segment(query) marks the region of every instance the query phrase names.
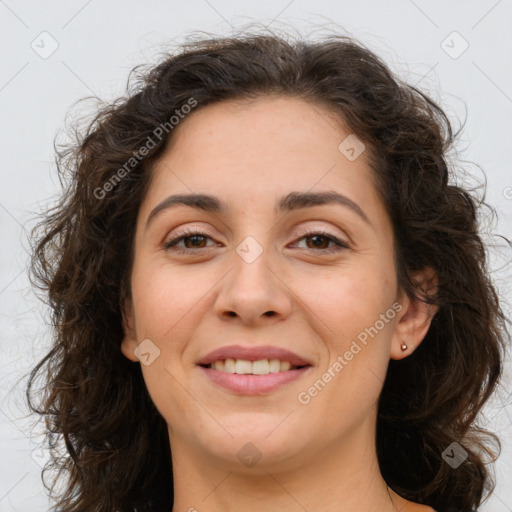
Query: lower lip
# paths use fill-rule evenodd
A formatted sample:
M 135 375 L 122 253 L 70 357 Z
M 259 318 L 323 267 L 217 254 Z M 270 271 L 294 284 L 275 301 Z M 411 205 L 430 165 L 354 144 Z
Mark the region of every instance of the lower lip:
M 214 384 L 233 392 L 246 395 L 254 395 L 265 394 L 276 390 L 282 386 L 298 379 L 306 373 L 311 367 L 308 366 L 297 369 L 263 375 L 234 374 L 209 368 L 201 367 L 200 368 Z

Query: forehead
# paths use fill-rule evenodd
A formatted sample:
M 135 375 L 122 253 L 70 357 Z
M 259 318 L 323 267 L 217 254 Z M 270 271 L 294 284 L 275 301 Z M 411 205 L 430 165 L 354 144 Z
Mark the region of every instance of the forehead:
M 174 130 L 168 146 L 154 169 L 154 178 L 159 181 L 172 180 L 171 169 L 197 185 L 196 180 L 200 179 L 201 185 L 217 183 L 219 178 L 223 180 L 223 184 L 261 186 L 277 185 L 284 180 L 291 180 L 308 188 L 313 187 L 316 182 L 358 175 L 362 179 L 373 179 L 364 151 L 355 161 L 350 161 L 339 151 L 339 145 L 351 134 L 336 116 L 325 107 L 295 98 L 279 97 L 264 97 L 249 101 L 235 100 L 225 101 L 202 107 L 188 115 Z
M 350 160 L 339 148 L 340 144 L 352 135 L 338 118 L 324 106 L 295 98 L 276 96 L 247 101 L 233 100 L 220 102 L 200 108 L 183 119 L 175 129 L 163 155 L 153 168 L 151 185 L 141 210 L 142 215 L 148 215 L 151 208 L 170 194 L 208 193 L 225 199 L 237 212 L 249 210 L 253 213 L 263 208 L 275 211 L 275 200 L 293 191 L 312 192 L 337 191 L 369 210 L 369 216 L 382 217 L 385 211 L 374 183 L 374 177 L 364 150 L 357 158 Z
M 255 99 L 249 101 L 235 100 L 226 101 L 200 108 L 182 121 L 172 138 L 167 152 L 174 152 L 173 157 L 183 159 L 203 159 L 207 156 L 214 155 L 224 163 L 237 164 L 232 157 L 236 157 L 246 164 L 253 162 L 252 167 L 260 163 L 271 161 L 276 154 L 280 154 L 290 162 L 300 162 L 302 158 L 314 156 L 320 165 L 337 153 L 341 137 L 348 135 L 342 128 L 342 124 L 324 107 L 291 97 L 272 96 Z M 272 161 L 272 167 L 279 166 L 280 162 Z M 260 168 L 259 172 L 264 172 L 265 168 Z

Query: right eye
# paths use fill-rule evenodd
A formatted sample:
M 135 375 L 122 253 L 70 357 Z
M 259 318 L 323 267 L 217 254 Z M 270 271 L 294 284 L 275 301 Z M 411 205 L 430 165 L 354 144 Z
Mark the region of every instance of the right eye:
M 178 252 L 190 252 L 191 250 L 202 249 L 206 247 L 203 243 L 207 239 L 213 240 L 209 236 L 204 233 L 193 229 L 191 229 L 184 232 L 178 234 L 174 237 L 164 243 L 164 248 L 167 250 L 171 250 L 171 248 L 176 247 Z M 187 247 L 187 241 L 191 241 L 192 247 Z M 178 244 L 183 241 L 186 244 L 183 246 L 178 246 Z

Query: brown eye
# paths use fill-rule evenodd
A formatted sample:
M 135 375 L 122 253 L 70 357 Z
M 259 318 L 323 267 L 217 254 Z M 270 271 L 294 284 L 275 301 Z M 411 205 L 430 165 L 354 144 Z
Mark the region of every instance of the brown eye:
M 309 247 L 307 248 L 320 249 L 327 249 L 329 244 L 331 240 L 328 238 L 322 235 L 314 235 L 312 236 L 304 237 L 312 242 L 313 247 Z
M 316 252 L 325 253 L 336 252 L 344 249 L 348 249 L 349 245 L 332 234 L 325 232 L 311 232 L 303 234 L 299 241 L 306 240 L 306 245 L 305 249 Z M 207 246 L 207 240 L 213 240 L 209 236 L 201 232 L 192 230 L 179 234 L 165 243 L 164 248 L 170 250 L 174 250 L 180 252 L 191 252 L 197 249 L 205 249 L 212 246 Z M 334 246 L 329 247 L 329 244 L 334 244 Z M 184 245 L 180 245 L 182 241 Z
M 192 235 L 194 236 L 182 237 L 184 241 L 186 247 L 188 248 L 201 248 L 204 246 L 203 241 L 204 243 L 206 239 L 207 238 L 201 235 Z M 187 240 L 190 241 L 191 247 L 187 246 Z
M 349 248 L 349 245 L 332 234 L 325 232 L 312 232 L 308 233 L 304 233 L 298 241 L 306 240 L 306 249 L 311 251 L 327 253 L 340 251 Z M 334 247 L 329 247 L 330 242 L 334 244 Z
M 187 249 L 191 250 L 207 248 L 208 247 L 206 244 L 207 240 L 212 238 L 201 232 L 195 231 L 186 231 L 188 232 L 181 233 L 169 240 L 164 244 L 164 249 L 170 249 L 176 247 L 176 251 L 186 251 Z M 178 245 L 183 241 L 184 245 Z

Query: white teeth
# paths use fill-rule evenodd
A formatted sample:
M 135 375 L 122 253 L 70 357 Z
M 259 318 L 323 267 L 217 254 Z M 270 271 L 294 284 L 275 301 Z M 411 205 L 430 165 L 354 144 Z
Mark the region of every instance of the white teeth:
M 239 359 L 226 359 L 213 362 L 210 367 L 213 369 L 229 373 L 243 374 L 264 375 L 291 370 L 297 367 L 292 367 L 291 363 L 287 361 L 281 361 L 277 359 L 265 359 L 254 361 Z
M 235 363 L 235 373 L 240 374 L 248 374 L 252 373 L 252 362 L 247 360 L 237 359 Z
M 233 359 L 226 359 L 224 362 L 224 369 L 223 371 L 230 373 L 235 373 L 235 360 Z
M 271 359 L 269 362 L 269 368 L 271 373 L 276 373 L 280 371 L 281 364 L 280 360 L 276 359 Z
M 282 361 L 280 367 L 280 371 L 286 371 L 290 370 L 292 364 L 287 361 Z
M 270 369 L 269 362 L 268 360 L 260 360 L 252 362 L 252 373 L 258 375 L 265 375 L 269 373 L 270 373 Z
M 215 361 L 212 366 L 213 368 L 217 370 L 224 371 L 225 364 L 224 361 L 220 360 L 219 361 Z

